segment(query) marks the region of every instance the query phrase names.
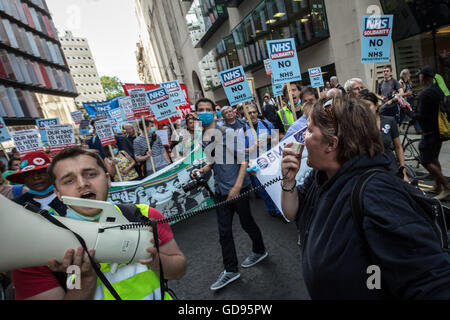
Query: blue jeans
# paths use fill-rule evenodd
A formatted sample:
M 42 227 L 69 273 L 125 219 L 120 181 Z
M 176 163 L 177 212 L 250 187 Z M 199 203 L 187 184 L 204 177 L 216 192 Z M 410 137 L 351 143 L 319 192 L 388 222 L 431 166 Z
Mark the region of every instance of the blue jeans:
M 261 189 L 258 193 L 261 198 L 265 203 L 268 211 L 271 212 L 276 212 L 277 216 L 281 216 L 281 213 L 265 189 Z M 257 187 L 261 185 L 260 181 L 255 177 L 251 174 L 250 177 L 253 187 Z

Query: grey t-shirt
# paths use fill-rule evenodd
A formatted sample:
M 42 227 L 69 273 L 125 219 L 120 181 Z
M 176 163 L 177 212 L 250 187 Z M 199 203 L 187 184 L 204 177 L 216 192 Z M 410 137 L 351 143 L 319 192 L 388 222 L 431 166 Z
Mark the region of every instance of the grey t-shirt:
M 245 150 L 243 139 L 243 132 L 239 129 L 241 125 L 237 120 L 233 126 L 219 130 L 220 125 L 216 124 L 216 132 L 215 137 L 222 135 L 222 139 L 216 143 L 214 155 L 216 160 L 212 168 L 214 173 L 215 187 L 216 193 L 223 195 L 228 195 L 229 192 L 235 184 L 238 177 L 242 162 L 248 160 L 248 154 Z M 246 173 L 242 187 L 243 188 L 247 187 L 251 182 L 248 173 Z M 207 142 L 203 141 L 204 150 L 210 143 L 213 143 L 213 139 L 211 142 Z M 231 137 L 236 129 L 236 134 L 231 142 Z
M 378 94 L 380 94 L 385 97 L 389 97 L 394 93 L 392 92 L 397 91 L 402 88 L 402 87 L 398 81 L 393 78 L 391 78 L 391 79 L 387 81 L 383 79 L 380 84 L 378 88 Z

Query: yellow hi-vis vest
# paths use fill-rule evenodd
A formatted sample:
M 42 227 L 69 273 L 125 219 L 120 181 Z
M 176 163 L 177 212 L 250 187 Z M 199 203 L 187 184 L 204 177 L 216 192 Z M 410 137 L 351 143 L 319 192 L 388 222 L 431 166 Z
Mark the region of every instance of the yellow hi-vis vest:
M 288 106 L 285 106 L 277 112 L 279 117 L 280 117 L 281 121 L 283 124 L 285 131 L 286 132 L 287 132 L 291 124 L 294 123 L 294 117 L 292 112 Z
M 123 300 L 161 300 L 160 279 L 159 275 L 156 274 L 145 265 L 137 263 L 129 265 L 120 265 L 116 273 L 112 274 L 110 270 L 112 265 L 105 263 L 101 263 L 101 271 L 106 277 L 118 294 Z M 115 299 L 106 287 L 102 283 L 99 278 L 97 281 L 97 286 L 94 297 L 94 300 L 115 300 Z M 148 217 L 149 205 L 138 204 L 136 205 L 144 216 Z M 172 298 L 168 292 L 165 292 L 164 300 L 172 300 Z

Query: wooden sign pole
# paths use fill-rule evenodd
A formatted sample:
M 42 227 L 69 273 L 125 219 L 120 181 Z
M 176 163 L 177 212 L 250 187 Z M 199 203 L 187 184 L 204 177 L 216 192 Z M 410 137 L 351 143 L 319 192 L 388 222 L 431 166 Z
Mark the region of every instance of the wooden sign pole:
M 377 72 L 377 65 L 375 62 L 373 65 L 372 82 L 372 92 L 376 94 L 377 93 L 376 90 Z
M 142 116 L 142 122 L 144 130 L 144 133 L 146 140 L 148 148 L 148 149 L 151 153 L 151 147 L 148 135 L 147 128 L 145 122 L 145 118 L 146 117 Z M 154 163 L 153 156 L 150 157 L 152 166 L 153 173 L 155 173 L 156 172 Z
M 244 113 L 247 120 L 250 126 L 251 130 L 252 133 L 255 139 L 255 143 L 257 140 L 257 136 L 256 131 L 252 122 L 249 115 L 247 108 L 247 102 L 244 102 L 243 105 Z
M 179 139 L 179 137 L 175 127 L 170 118 L 168 118 L 170 124 L 173 132 L 175 135 L 175 140 L 178 141 Z
M 123 182 L 123 179 L 121 173 L 119 169 L 118 164 L 115 164 L 116 171 L 119 177 L 120 182 Z M 114 160 L 114 155 L 113 150 L 111 145 L 108 145 L 110 153 Z
M 289 82 L 287 83 L 286 83 L 288 91 L 288 95 L 291 108 L 291 110 L 293 114 L 294 120 L 294 122 L 297 121 L 296 110 L 295 111 L 296 106 L 294 106 L 294 103 L 292 95 L 291 87 L 291 83 Z

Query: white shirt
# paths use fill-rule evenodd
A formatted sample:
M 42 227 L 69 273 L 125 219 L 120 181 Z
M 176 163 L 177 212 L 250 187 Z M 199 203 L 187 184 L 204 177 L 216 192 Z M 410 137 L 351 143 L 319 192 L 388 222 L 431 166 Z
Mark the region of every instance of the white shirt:
M 57 197 L 55 193 L 52 193 L 51 195 L 45 198 L 40 199 L 36 198 L 34 198 L 32 199 L 40 204 L 40 209 L 45 210 L 52 208 L 48 205 Z

